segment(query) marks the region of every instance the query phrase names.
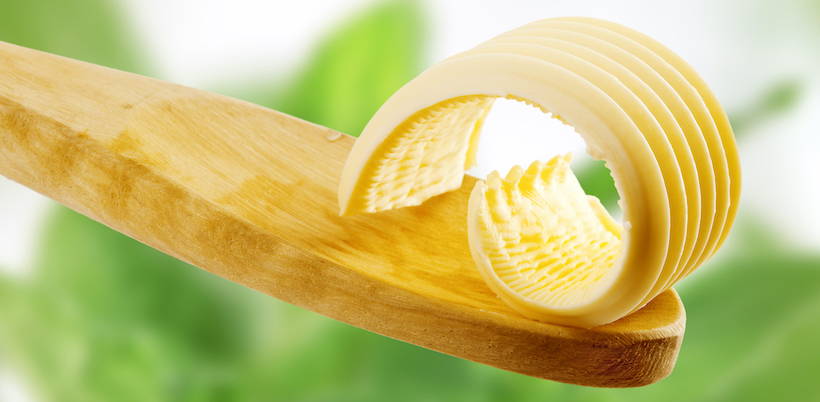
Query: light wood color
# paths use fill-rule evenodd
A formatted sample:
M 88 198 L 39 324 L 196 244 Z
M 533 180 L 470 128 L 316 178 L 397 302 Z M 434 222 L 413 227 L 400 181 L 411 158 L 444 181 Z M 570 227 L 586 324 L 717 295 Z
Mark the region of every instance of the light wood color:
M 685 328 L 685 313 L 676 292 L 669 290 L 641 310 L 612 324 L 586 330 L 541 323 L 524 318 L 500 301 L 481 279 L 470 256 L 466 232 L 466 203 L 475 180 L 467 177 L 462 189 L 432 199 L 422 206 L 364 216 L 339 218 L 336 191 L 342 167 L 355 139 L 281 113 L 227 97 L 14 46 L 0 43 L 0 173 L 150 246 L 242 285 L 351 325 L 434 350 L 506 370 L 562 382 L 603 387 L 643 386 L 666 377 L 674 366 Z

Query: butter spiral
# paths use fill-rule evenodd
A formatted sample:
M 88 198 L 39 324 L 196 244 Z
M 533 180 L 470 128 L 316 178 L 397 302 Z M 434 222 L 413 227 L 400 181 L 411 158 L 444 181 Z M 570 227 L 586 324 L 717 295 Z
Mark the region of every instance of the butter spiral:
M 621 198 L 624 224 L 619 260 L 606 275 L 606 286 L 595 299 L 568 306 L 512 306 L 529 316 L 562 324 L 589 327 L 611 322 L 641 307 L 708 260 L 723 243 L 736 216 L 740 191 L 740 165 L 736 142 L 724 110 L 701 77 L 676 54 L 649 37 L 615 23 L 589 18 L 545 19 L 514 29 L 431 67 L 394 94 L 374 116 L 357 141 L 344 168 L 338 195 L 342 214 L 363 213 L 416 205 L 435 195 L 460 187 L 465 169 L 471 166 L 482 124 L 496 97 L 524 100 L 572 125 L 581 134 L 593 158 L 606 160 Z

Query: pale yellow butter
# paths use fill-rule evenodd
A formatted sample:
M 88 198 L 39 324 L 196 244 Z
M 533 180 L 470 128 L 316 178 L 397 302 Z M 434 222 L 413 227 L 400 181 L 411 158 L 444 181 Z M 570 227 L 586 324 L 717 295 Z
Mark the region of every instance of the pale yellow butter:
M 571 156 L 554 157 L 548 163 L 534 162 L 526 171 L 516 165 L 504 179 L 496 172 L 491 173 L 485 182 L 479 180 L 470 195 L 468 216 L 468 235 L 472 255 L 483 278 L 494 291 L 511 306 L 529 318 L 576 326 L 588 326 L 582 316 L 573 315 L 572 311 L 586 309 L 602 302 L 601 296 L 614 273 L 612 269 L 616 262 L 621 248 L 621 225 L 614 221 L 596 197 L 586 196 L 569 167 Z
M 575 127 L 587 144 L 589 154 L 606 161 L 620 195 L 625 230 L 617 230 L 596 207 L 577 202 L 586 196 L 567 182 L 544 181 L 530 189 L 526 172 L 512 172 L 509 181 L 494 175 L 474 190 L 469 211 L 474 226 L 469 230 L 476 263 L 491 288 L 513 307 L 531 317 L 563 324 L 587 327 L 608 323 L 641 307 L 710 258 L 723 242 L 736 216 L 740 190 L 740 167 L 736 143 L 725 113 L 704 81 L 679 57 L 654 40 L 621 25 L 590 18 L 559 18 L 535 22 L 508 32 L 431 67 L 392 96 L 375 115 L 357 141 L 346 164 L 338 192 L 342 214 L 365 213 L 416 205 L 435 195 L 458 188 L 478 144 L 481 125 L 495 98 L 506 97 L 525 101 Z M 552 259 L 560 230 L 584 244 L 617 243 L 599 236 L 618 233 L 619 249 L 604 265 L 594 248 L 573 248 L 572 259 L 560 261 Z M 504 222 L 504 208 L 475 207 L 477 190 L 488 200 L 500 200 L 501 188 L 517 189 L 504 192 L 509 208 L 529 208 L 526 215 L 513 214 Z M 503 262 L 501 251 L 487 245 L 503 227 L 505 236 L 515 233 L 529 240 L 510 248 L 509 260 Z M 536 206 L 570 203 L 575 206 L 550 214 Z M 560 158 L 540 167 L 548 170 L 564 164 Z M 545 279 L 532 279 L 539 268 Z M 486 275 L 496 271 L 500 283 Z M 558 225 L 546 228 L 550 218 Z M 573 176 L 567 168 L 562 175 Z

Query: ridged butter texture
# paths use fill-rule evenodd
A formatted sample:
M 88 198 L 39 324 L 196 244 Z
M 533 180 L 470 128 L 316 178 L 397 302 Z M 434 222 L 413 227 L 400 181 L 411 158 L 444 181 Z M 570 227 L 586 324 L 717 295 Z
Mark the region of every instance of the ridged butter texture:
M 488 109 L 492 106 L 494 98 L 485 96 L 465 96 L 443 102 L 423 111 L 396 128 L 394 134 L 380 146 L 378 153 L 381 157 L 370 160 L 366 168 L 367 182 L 361 186 L 362 195 L 357 206 L 364 212 L 377 212 L 397 208 L 418 205 L 432 196 L 456 189 L 461 186 L 465 168 L 471 167 L 468 155 L 471 140 L 478 132 Z
M 470 233 L 470 242 L 480 242 L 479 246 L 488 258 L 478 260 L 479 268 L 498 276 L 513 291 L 535 301 L 551 305 L 569 305 L 585 301 L 595 296 L 602 279 L 614 264 L 620 250 L 621 225 L 613 221 L 596 197 L 586 195 L 569 168 L 570 156 L 552 158 L 548 163 L 534 162 L 526 171 L 516 165 L 504 179 L 497 171 L 490 174 L 485 182 L 479 182 L 476 186 L 483 196 L 478 198 L 480 205 L 470 206 L 468 220 L 478 219 L 478 233 Z

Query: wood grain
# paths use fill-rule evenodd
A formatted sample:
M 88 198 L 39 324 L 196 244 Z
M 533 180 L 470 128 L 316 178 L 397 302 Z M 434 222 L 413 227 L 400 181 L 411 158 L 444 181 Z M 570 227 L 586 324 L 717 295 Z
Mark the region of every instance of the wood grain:
M 674 366 L 685 328 L 685 313 L 677 294 L 670 289 L 637 313 L 589 331 L 530 321 L 503 304 L 482 281 L 470 258 L 466 232 L 466 202 L 475 180 L 467 177 L 461 189 L 429 200 L 423 206 L 365 216 L 339 218 L 336 191 L 342 167 L 355 139 L 284 114 L 235 99 L 14 46 L 0 43 L 0 173 L 119 231 L 175 257 L 250 288 L 360 328 L 448 354 L 519 373 L 562 382 L 601 387 L 643 386 L 666 377 Z

